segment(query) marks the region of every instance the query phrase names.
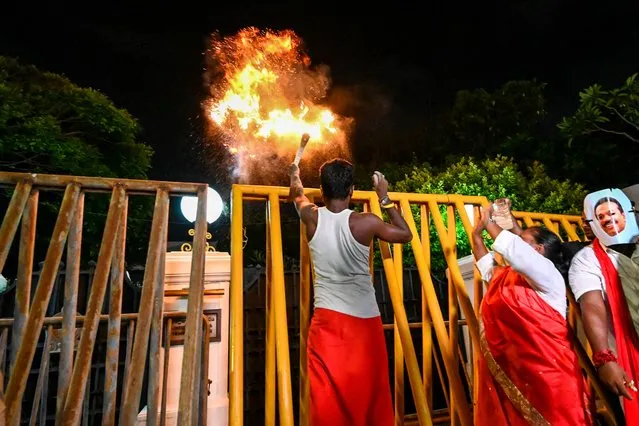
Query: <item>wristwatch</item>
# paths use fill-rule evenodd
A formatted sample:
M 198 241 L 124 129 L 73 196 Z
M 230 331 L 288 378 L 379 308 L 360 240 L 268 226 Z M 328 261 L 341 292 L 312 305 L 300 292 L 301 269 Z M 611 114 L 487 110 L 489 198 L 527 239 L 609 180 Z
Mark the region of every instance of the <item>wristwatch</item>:
M 383 208 L 389 208 L 394 207 L 394 204 L 386 194 L 385 196 L 379 199 L 380 203 Z

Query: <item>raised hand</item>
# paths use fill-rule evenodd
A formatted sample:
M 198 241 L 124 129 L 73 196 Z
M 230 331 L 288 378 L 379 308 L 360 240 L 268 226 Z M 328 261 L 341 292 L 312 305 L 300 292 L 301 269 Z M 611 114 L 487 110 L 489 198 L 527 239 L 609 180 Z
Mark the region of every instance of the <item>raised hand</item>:
M 487 225 L 490 218 L 490 213 L 488 209 L 492 207 L 492 203 L 491 205 L 486 205 L 480 208 L 480 215 L 479 219 L 475 224 L 474 228 L 474 232 L 481 235 L 484 229 L 485 230 Z
M 374 189 L 380 199 L 386 196 L 388 191 L 388 183 L 383 174 L 379 171 L 375 171 L 372 177 Z

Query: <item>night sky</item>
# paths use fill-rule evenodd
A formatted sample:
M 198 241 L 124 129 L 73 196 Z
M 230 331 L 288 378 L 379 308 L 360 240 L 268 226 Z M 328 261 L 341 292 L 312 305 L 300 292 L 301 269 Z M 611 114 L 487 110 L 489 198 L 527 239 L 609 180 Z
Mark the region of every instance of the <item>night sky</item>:
M 31 3 L 0 12 L 0 54 L 15 57 L 50 71 L 64 74 L 77 84 L 98 89 L 139 119 L 144 131 L 142 138 L 155 149 L 154 166 L 150 174 L 154 179 L 208 181 L 215 184 L 201 153 L 200 102 L 206 93 L 202 85 L 203 55 L 209 34 L 216 30 L 227 36 L 246 26 L 293 30 L 304 40 L 313 64 L 324 63 L 330 67 L 333 81 L 331 93 L 337 112 L 353 115 L 358 126 L 352 142 L 356 161 L 369 143 L 391 143 L 396 136 L 422 144 L 427 137 L 424 121 L 452 104 L 456 90 L 479 88 L 494 89 L 508 80 L 534 78 L 549 83 L 547 95 L 551 117 L 559 118 L 576 107 L 577 91 L 594 82 L 615 85 L 639 69 L 639 31 L 636 24 L 637 8 L 628 2 L 592 6 L 562 0 L 498 1 L 494 2 L 424 2 L 417 6 L 400 6 L 396 2 L 364 3 L 358 6 L 320 2 L 292 2 L 286 6 L 245 4 L 232 10 L 238 2 L 184 2 L 168 7 L 150 3 L 140 11 L 131 6 L 108 6 L 82 10 L 56 2 L 41 6 Z M 409 155 L 410 143 L 397 153 L 397 161 Z

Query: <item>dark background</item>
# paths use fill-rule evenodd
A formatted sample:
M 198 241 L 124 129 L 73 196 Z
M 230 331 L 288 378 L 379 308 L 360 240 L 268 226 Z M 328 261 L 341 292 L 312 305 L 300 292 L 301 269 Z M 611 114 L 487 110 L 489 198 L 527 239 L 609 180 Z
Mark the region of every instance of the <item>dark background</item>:
M 216 30 L 227 36 L 249 25 L 263 28 L 292 29 L 304 40 L 313 63 L 323 63 L 331 67 L 333 83 L 329 100 L 337 112 L 355 117 L 357 127 L 351 141 L 355 161 L 371 162 L 369 147 L 393 143 L 392 160 L 400 162 L 429 141 L 426 121 L 451 105 L 456 90 L 482 87 L 491 90 L 509 80 L 535 78 L 548 83 L 549 123 L 575 110 L 578 91 L 593 83 L 617 85 L 638 68 L 639 31 L 635 22 L 637 6 L 629 2 L 599 2 L 590 4 L 563 0 L 510 1 L 486 2 L 425 2 L 416 7 L 388 2 L 360 4 L 313 2 L 296 2 L 283 5 L 268 3 L 257 5 L 229 2 L 181 2 L 177 5 L 97 3 L 93 8 L 73 6 L 64 2 L 4 6 L 0 15 L 0 54 L 17 57 L 46 70 L 64 74 L 75 83 L 100 90 L 138 118 L 144 130 L 143 139 L 155 149 L 152 179 L 214 181 L 213 167 L 202 150 L 200 102 L 206 94 L 202 80 L 204 52 L 209 34 Z
M 635 21 L 638 9 L 636 2 L 580 2 L 561 0 L 515 0 L 487 2 L 428 2 L 417 5 L 402 5 L 398 2 L 364 3 L 292 2 L 288 4 L 186 1 L 168 6 L 157 3 L 107 3 L 85 4 L 31 2 L 3 6 L 0 12 L 0 54 L 16 57 L 41 69 L 63 74 L 76 84 L 100 90 L 138 119 L 143 129 L 141 140 L 152 146 L 155 152 L 150 179 L 205 182 L 217 189 L 228 201 L 228 168 L 221 164 L 221 148 L 205 138 L 200 105 L 208 94 L 204 82 L 204 54 L 213 31 L 229 36 L 248 26 L 276 29 L 292 29 L 301 37 L 314 64 L 326 64 L 331 68 L 332 84 L 327 101 L 336 113 L 355 118 L 355 130 L 350 141 L 354 163 L 373 167 L 381 161 L 407 162 L 415 152 L 418 159 L 438 166 L 444 159 L 432 157 L 439 139 L 432 135 L 440 116 L 452 106 L 457 90 L 481 88 L 493 90 L 510 80 L 535 78 L 548 84 L 546 92 L 548 114 L 544 125 L 549 133 L 556 132 L 556 123 L 565 115 L 573 113 L 578 103 L 578 91 L 594 83 L 616 87 L 639 68 L 639 30 Z M 180 213 L 177 201 L 172 203 L 172 240 L 181 240 L 189 226 Z M 213 227 L 214 239 L 226 239 L 229 210 Z

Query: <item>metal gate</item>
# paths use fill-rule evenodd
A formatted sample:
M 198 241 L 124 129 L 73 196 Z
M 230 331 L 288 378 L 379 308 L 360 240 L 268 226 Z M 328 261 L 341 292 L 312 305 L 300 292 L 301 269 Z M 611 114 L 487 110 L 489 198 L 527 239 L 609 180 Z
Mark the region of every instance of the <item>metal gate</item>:
M 51 354 L 59 353 L 54 424 L 79 424 L 88 408 L 85 401 L 89 386 L 92 361 L 101 357 L 104 365 L 102 425 L 116 425 L 116 410 L 121 425 L 134 425 L 139 411 L 145 369 L 148 370 L 148 413 L 160 413 L 165 405 L 159 381 L 159 356 L 163 333 L 170 329 L 172 314 L 163 314 L 164 268 L 168 228 L 169 200 L 171 196 L 195 195 L 198 199 L 190 283 L 186 320 L 178 418 L 180 425 L 200 424 L 204 419 L 206 387 L 203 380 L 206 345 L 201 345 L 208 328 L 202 313 L 204 259 L 206 248 L 206 184 L 182 183 L 0 172 L 0 186 L 14 190 L 0 229 L 0 271 L 4 270 L 15 236 L 19 231 L 15 317 L 0 319 L 0 360 L 5 361 L 10 350 L 10 369 L 7 375 L 4 362 L 0 362 L 1 372 L 8 382 L 4 394 L 6 409 L 6 425 L 17 426 L 23 416 L 29 418 L 29 424 L 46 424 L 47 415 L 40 402 L 48 388 Z M 154 197 L 155 202 L 138 313 L 122 314 L 122 297 L 127 227 L 127 215 L 130 195 Z M 90 291 L 86 295 L 85 315 L 78 315 L 78 289 L 85 195 L 98 192 L 111 194 L 104 230 Z M 31 298 L 36 228 L 40 194 L 50 191 L 64 191 L 43 266 Z M 66 253 L 63 312 L 52 315 L 46 312 L 65 249 Z M 25 395 L 28 380 L 36 355 L 41 362 L 34 395 Z M 105 350 L 101 355 L 95 350 L 99 334 L 104 334 Z M 121 339 L 126 339 L 124 368 L 119 368 Z M 163 423 L 164 416 L 149 415 L 148 425 Z M 108 313 L 101 314 L 108 288 Z

